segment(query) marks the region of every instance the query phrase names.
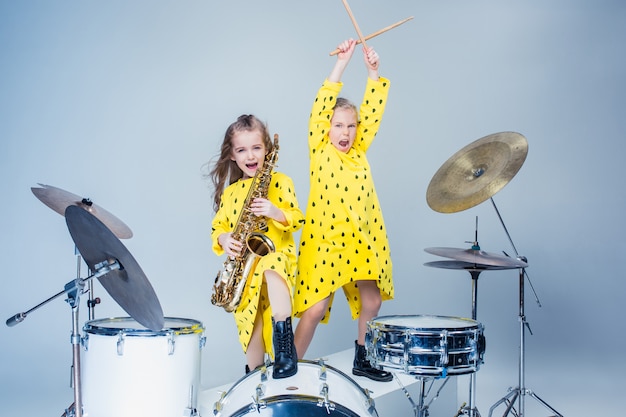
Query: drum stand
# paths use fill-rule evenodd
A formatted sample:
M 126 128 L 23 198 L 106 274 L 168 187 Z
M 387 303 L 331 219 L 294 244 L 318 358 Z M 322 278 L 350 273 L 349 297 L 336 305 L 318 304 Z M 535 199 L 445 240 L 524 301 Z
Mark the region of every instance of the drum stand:
M 535 399 L 542 405 L 554 413 L 556 417 L 563 417 L 560 413 L 539 397 L 531 390 L 525 387 L 525 330 L 527 329 L 532 334 L 530 327 L 526 319 L 524 305 L 524 286 L 526 274 L 525 268 L 520 268 L 519 277 L 519 312 L 520 334 L 519 361 L 518 387 L 514 388 L 509 388 L 509 392 L 501 399 L 490 408 L 489 417 L 499 405 L 504 403 L 507 405 L 503 417 L 512 412 L 517 417 L 525 417 L 525 396 L 528 395 Z M 519 256 L 511 238 L 492 197 L 491 201 L 508 238 L 515 252 L 517 259 L 527 262 L 525 257 Z M 514 407 L 516 400 L 518 403 L 518 407 L 516 411 Z M 541 305 L 537 297 L 537 304 Z
M 95 277 L 98 278 L 114 270 L 120 269 L 120 264 L 116 261 L 105 261 L 96 266 L 96 272 L 92 275 L 84 279 L 77 278 L 69 282 L 65 285 L 64 290 L 59 292 L 46 300 L 25 312 L 19 313 L 10 318 L 6 322 L 7 326 L 13 326 L 23 321 L 28 314 L 64 294 L 67 294 L 66 302 L 71 306 L 72 312 L 72 328 L 71 341 L 73 354 L 72 375 L 72 385 L 74 393 L 74 403 L 64 412 L 63 416 L 69 416 L 82 417 L 82 408 L 80 358 L 80 345 L 81 339 L 79 331 L 79 307 L 80 295 L 85 292 L 85 282 L 90 280 Z
M 449 380 L 447 376 L 444 381 L 437 391 L 434 397 L 425 406 L 425 399 L 430 391 L 434 382 L 432 381 L 427 393 L 426 389 L 426 380 L 430 379 L 432 378 L 421 376 L 415 376 L 419 381 L 420 393 L 417 405 L 415 402 L 414 402 L 409 393 L 399 379 L 396 374 L 393 374 L 405 395 L 411 404 L 414 412 L 415 417 L 428 417 L 429 413 L 428 409 L 434 400 L 438 398 L 441 391 Z
M 480 417 L 480 414 L 478 410 L 475 406 L 476 402 L 476 371 L 470 375 L 469 394 L 469 403 L 466 407 L 465 404 L 459 409 L 459 413 L 456 415 L 466 414 L 472 417 Z M 470 269 L 469 271 L 472 281 L 472 319 L 477 321 L 478 287 L 478 279 L 482 270 L 478 269 Z M 472 249 L 477 250 L 481 249 L 478 243 L 478 218 L 476 218 L 475 236 L 475 240 L 473 243 Z
M 476 402 L 476 371 L 470 374 L 469 395 L 469 405 L 466 407 L 461 407 L 462 414 L 466 414 L 472 417 L 480 417 L 480 414 L 475 406 Z M 481 272 L 480 270 L 469 270 L 472 278 L 472 319 L 477 321 L 477 302 L 478 282 L 478 278 Z M 478 246 L 477 241 L 474 246 Z

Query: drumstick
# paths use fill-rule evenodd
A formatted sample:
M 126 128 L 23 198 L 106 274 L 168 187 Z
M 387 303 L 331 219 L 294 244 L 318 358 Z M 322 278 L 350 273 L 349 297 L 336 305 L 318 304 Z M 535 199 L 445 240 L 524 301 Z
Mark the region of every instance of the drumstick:
M 350 17 L 358 35 L 361 42 L 366 49 L 368 47 L 365 43 L 365 41 L 356 21 L 352 13 L 349 5 L 346 0 L 342 0 L 343 3 Z
M 364 40 L 368 40 L 379 35 L 396 27 L 414 18 L 413 17 L 413 16 L 410 17 L 405 19 L 401 21 L 395 23 L 382 29 L 364 37 Z M 341 50 L 337 49 L 329 53 L 330 56 L 333 56 L 339 53 L 340 51 Z M 357 44 L 361 44 L 361 39 L 357 40 Z

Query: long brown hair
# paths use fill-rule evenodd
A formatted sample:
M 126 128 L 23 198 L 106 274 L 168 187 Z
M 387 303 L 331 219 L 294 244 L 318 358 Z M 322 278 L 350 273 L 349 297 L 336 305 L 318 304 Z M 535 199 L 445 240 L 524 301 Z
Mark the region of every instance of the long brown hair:
M 208 175 L 213 183 L 213 208 L 216 213 L 221 205 L 221 197 L 223 192 L 227 186 L 237 181 L 243 177 L 243 172 L 232 159 L 232 140 L 235 134 L 244 131 L 258 131 L 262 134 L 266 154 L 273 150 L 273 144 L 270 138 L 269 131 L 265 123 L 253 115 L 247 115 L 245 114 L 238 117 L 226 130 L 221 147 L 220 155 Z

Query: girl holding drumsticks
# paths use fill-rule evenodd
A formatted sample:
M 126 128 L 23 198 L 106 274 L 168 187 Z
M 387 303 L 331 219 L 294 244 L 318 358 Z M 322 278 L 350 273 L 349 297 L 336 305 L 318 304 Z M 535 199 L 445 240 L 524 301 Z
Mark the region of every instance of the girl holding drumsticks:
M 392 266 L 386 229 L 366 153 L 377 133 L 384 112 L 390 83 L 388 79 L 379 76 L 379 56 L 373 48 L 363 46 L 363 57 L 368 76 L 364 97 L 359 110 L 350 101 L 338 97 L 343 85 L 340 79 L 355 50 L 357 42 L 351 39 L 340 43 L 336 62 L 317 94 L 310 114 L 309 127 L 310 188 L 305 221 L 301 236 L 294 301 L 294 313 L 299 319 L 295 334 L 295 344 L 299 359 L 303 357 L 311 342 L 318 323 L 328 323 L 335 291 L 342 289 L 350 307 L 352 318 L 358 321 L 352 374 L 380 381 L 391 381 L 391 373 L 372 367 L 366 357 L 365 342 L 368 321 L 378 315 L 382 302 L 393 298 Z

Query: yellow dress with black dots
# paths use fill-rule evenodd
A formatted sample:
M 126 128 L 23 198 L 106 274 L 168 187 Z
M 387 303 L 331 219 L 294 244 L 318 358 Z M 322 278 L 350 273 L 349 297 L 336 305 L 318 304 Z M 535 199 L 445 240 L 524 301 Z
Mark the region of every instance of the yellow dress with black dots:
M 334 294 L 339 288 L 343 289 L 350 308 L 353 320 L 359 317 L 361 306 L 356 280 L 376 280 L 383 300 L 393 299 L 392 265 L 387 234 L 370 167 L 366 153 L 377 133 L 384 112 L 390 81 L 382 77 L 376 81 L 368 79 L 363 100 L 359 110 L 359 120 L 355 142 L 347 154 L 337 150 L 330 141 L 328 134 L 334 106 L 343 84 L 325 81 L 318 92 L 311 111 L 309 126 L 310 189 L 306 212 L 306 220 L 301 235 L 298 258 L 298 266 L 294 299 L 294 313 L 298 318 L 311 306 L 330 296 L 330 304 L 321 322 L 328 323 Z
M 263 233 L 273 242 L 276 251 L 260 258 L 252 277 L 246 284 L 239 305 L 233 312 L 239 335 L 239 340 L 245 353 L 246 352 L 252 333 L 257 312 L 262 315 L 263 323 L 263 338 L 266 351 L 273 360 L 272 336 L 273 332 L 272 323 L 272 314 L 266 287 L 263 283 L 263 271 L 274 270 L 285 279 L 290 291 L 293 290 L 296 265 L 296 248 L 293 233 L 300 229 L 304 222 L 304 216 L 299 207 L 295 192 L 294 184 L 291 178 L 281 172 L 273 172 L 267 198 L 283 212 L 287 221 L 287 226 L 270 219 L 267 220 L 268 231 Z M 232 232 L 235 226 L 253 180 L 247 179 L 238 181 L 228 186 L 223 192 L 220 207 L 212 222 L 212 249 L 219 257 L 225 253 L 218 241 L 218 237 L 223 233 Z

